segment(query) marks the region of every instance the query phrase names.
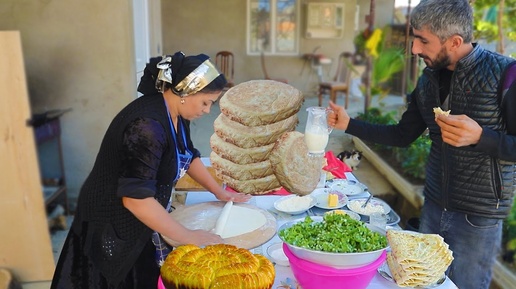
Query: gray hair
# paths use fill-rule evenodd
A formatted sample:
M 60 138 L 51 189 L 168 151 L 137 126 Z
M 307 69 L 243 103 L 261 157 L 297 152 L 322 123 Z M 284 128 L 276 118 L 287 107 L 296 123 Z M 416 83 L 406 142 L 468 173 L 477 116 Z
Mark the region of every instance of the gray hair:
M 454 35 L 458 35 L 462 37 L 465 43 L 471 43 L 473 38 L 473 13 L 472 8 L 467 0 L 421 0 L 421 2 L 416 6 L 411 14 L 410 23 L 413 28 L 418 30 L 427 29 L 438 37 L 443 42 L 450 37 Z

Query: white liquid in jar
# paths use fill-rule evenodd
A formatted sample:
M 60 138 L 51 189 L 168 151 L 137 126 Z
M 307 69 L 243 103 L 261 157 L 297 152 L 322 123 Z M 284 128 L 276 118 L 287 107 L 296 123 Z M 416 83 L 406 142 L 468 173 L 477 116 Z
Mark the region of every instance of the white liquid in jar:
M 329 137 L 328 133 L 323 133 L 305 132 L 305 137 L 304 135 L 306 145 L 307 145 L 309 153 L 310 152 L 317 153 L 324 152 L 325 149 L 328 143 Z

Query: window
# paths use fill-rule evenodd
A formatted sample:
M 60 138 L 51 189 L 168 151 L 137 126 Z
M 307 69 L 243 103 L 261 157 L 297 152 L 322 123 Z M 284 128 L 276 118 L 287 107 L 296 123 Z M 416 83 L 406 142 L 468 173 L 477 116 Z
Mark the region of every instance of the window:
M 250 55 L 257 55 L 263 52 L 266 54 L 289 55 L 298 55 L 299 23 L 299 0 L 248 0 L 247 47 L 247 53 Z

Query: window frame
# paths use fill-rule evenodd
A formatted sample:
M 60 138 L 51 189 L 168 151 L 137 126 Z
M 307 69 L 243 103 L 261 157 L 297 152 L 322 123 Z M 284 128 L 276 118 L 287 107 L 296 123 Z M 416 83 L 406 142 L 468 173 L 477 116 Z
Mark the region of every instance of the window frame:
M 262 51 L 252 47 L 260 40 L 254 38 L 252 30 L 257 28 L 252 22 L 252 11 L 253 7 L 252 3 L 269 2 L 270 10 L 269 15 L 270 23 L 270 27 L 278 27 L 278 16 L 277 12 L 278 0 L 247 0 L 247 5 L 246 10 L 247 10 L 246 33 L 246 47 L 247 55 L 260 55 Z M 295 2 L 295 22 L 294 20 L 295 27 L 293 31 L 294 35 L 293 44 L 293 49 L 289 51 L 282 51 L 279 49 L 277 44 L 278 40 L 278 33 L 277 29 L 270 29 L 270 48 L 263 50 L 264 55 L 276 55 L 295 56 L 299 55 L 300 26 L 301 20 L 300 10 L 301 2 L 300 0 L 288 0 Z

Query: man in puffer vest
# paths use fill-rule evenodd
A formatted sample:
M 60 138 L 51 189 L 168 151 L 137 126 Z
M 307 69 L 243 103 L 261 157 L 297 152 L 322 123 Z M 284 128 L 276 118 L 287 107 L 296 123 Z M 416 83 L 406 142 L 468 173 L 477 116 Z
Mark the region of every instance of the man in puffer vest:
M 454 260 L 446 273 L 460 289 L 474 289 L 489 288 L 493 264 L 500 248 L 503 221 L 510 213 L 516 186 L 516 84 L 516 69 L 507 69 L 513 59 L 485 50 L 477 44 L 472 42 L 473 22 L 472 10 L 467 0 L 426 0 L 419 3 L 410 16 L 413 35 L 412 53 L 422 58 L 427 65 L 418 81 L 417 86 L 410 96 L 408 106 L 397 125 L 374 125 L 350 118 L 344 108 L 330 102 L 330 108 L 334 110 L 328 121 L 330 125 L 362 139 L 392 146 L 407 146 L 428 129 L 432 144 L 426 167 L 426 178 L 424 192 L 425 199 L 421 216 L 420 232 L 440 234 L 453 252 Z M 445 111 L 450 111 L 449 116 L 434 114 L 433 109 L 438 107 Z

